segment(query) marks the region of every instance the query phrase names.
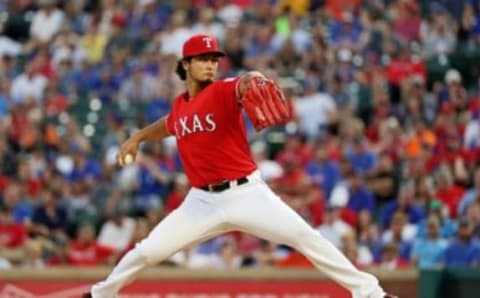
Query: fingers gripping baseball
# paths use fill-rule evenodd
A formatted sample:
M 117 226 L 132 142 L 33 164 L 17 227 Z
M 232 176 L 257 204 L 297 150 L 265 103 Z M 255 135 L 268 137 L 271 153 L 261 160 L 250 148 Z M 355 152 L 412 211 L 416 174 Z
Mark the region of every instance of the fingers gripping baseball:
M 120 148 L 116 158 L 118 165 L 123 166 L 121 167 L 126 166 L 134 162 L 137 153 L 138 147 L 138 143 L 135 139 L 130 138 L 122 144 Z
M 280 124 L 285 122 L 289 119 L 290 115 L 286 100 L 280 88 L 272 81 L 260 77 L 256 77 L 250 81 L 249 89 L 247 91 L 243 99 L 243 105 L 256 130 L 258 131 L 268 126 Z

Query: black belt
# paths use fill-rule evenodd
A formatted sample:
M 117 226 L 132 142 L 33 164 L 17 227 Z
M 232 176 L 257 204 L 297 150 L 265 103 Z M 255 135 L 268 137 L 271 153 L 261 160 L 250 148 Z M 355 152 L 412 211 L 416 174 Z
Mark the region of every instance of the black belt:
M 242 177 L 238 179 L 231 181 L 226 181 L 216 184 L 212 184 L 201 187 L 199 187 L 203 190 L 211 192 L 221 192 L 228 189 L 232 186 L 232 182 L 236 182 L 236 185 L 241 185 L 247 183 L 248 181 L 247 177 Z

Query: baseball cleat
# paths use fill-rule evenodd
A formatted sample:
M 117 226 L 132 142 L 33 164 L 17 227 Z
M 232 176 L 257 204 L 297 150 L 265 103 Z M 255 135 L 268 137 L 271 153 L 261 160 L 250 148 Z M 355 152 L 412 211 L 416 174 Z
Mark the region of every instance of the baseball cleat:
M 82 298 L 92 298 L 92 296 L 90 292 L 86 293 L 85 292 L 82 296 Z

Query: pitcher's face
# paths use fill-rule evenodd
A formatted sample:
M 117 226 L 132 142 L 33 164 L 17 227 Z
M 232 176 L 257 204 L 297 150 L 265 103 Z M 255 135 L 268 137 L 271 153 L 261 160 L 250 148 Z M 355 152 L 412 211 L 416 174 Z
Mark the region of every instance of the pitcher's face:
M 185 65 L 186 71 L 189 75 L 190 78 L 201 83 L 211 83 L 216 79 L 218 70 L 219 57 L 214 54 L 205 54 L 207 55 L 202 55 L 194 57 L 188 62 Z

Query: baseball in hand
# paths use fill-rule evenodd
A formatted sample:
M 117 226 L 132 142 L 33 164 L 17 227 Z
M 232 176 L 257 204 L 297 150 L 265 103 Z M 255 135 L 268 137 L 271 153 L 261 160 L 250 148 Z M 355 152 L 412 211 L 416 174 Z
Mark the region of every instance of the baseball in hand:
M 132 154 L 126 154 L 123 159 L 124 165 L 128 165 L 132 163 L 133 163 L 134 159 Z

